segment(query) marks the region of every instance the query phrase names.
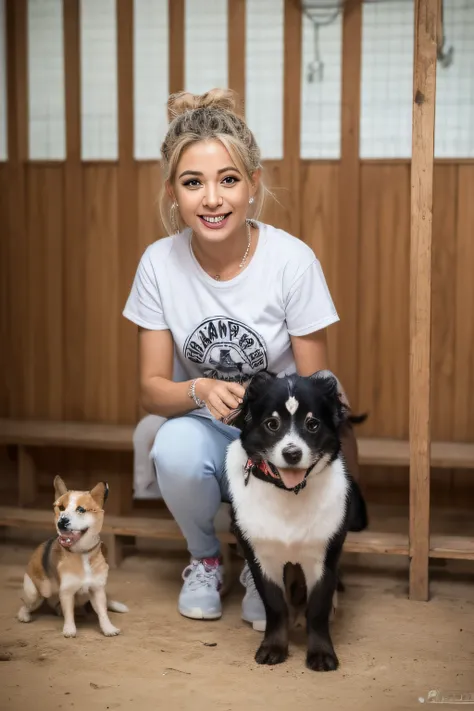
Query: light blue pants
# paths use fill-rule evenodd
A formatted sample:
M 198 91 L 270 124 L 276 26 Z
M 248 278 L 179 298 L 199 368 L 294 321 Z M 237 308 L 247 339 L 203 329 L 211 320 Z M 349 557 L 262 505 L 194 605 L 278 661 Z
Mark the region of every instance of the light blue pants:
M 165 502 L 185 537 L 190 554 L 197 559 L 218 556 L 220 548 L 214 527 L 214 520 L 222 501 L 229 502 L 225 472 L 225 457 L 227 446 L 239 436 L 240 430 L 215 420 L 195 415 L 186 415 L 167 420 L 158 430 L 151 453 L 161 493 Z

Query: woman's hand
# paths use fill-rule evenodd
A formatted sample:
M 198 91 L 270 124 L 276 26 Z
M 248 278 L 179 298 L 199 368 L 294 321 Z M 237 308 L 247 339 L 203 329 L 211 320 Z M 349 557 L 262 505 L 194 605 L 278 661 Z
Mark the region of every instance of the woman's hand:
M 196 381 L 195 390 L 197 397 L 204 401 L 211 414 L 217 419 L 221 420 L 228 415 L 241 404 L 246 389 L 238 383 L 202 378 Z

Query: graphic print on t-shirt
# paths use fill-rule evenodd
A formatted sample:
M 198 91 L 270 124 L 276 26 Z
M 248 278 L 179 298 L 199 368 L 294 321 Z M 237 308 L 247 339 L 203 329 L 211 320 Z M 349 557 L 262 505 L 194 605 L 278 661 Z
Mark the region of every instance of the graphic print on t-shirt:
M 266 346 L 261 336 L 254 330 L 240 321 L 221 316 L 214 316 L 203 321 L 186 340 L 183 350 L 184 357 L 189 360 L 203 367 L 203 376 L 222 380 L 242 382 L 258 371 L 267 368 L 268 363 Z

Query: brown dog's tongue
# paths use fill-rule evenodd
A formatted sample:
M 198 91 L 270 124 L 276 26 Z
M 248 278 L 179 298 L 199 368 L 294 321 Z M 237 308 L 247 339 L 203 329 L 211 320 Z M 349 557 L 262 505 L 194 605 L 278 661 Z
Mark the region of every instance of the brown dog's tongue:
M 304 480 L 306 471 L 305 469 L 285 469 L 279 468 L 279 473 L 282 480 L 284 484 L 287 489 L 291 489 L 299 485 Z

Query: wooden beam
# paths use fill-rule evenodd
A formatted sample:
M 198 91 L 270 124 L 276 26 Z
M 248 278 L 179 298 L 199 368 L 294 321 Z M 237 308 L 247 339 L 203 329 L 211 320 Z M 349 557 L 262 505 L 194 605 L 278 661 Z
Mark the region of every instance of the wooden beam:
M 431 447 L 430 414 L 431 338 L 431 270 L 434 140 L 436 85 L 437 34 L 438 0 L 415 0 L 415 32 L 411 190 L 410 312 L 410 356 L 409 387 L 410 397 L 409 420 L 410 450 L 410 598 L 417 600 L 427 600 L 429 596 L 430 503 L 430 451 Z
M 169 0 L 169 93 L 175 93 L 184 89 L 185 81 L 185 0 Z
M 337 352 L 336 363 L 338 376 L 353 407 L 357 409 L 358 389 L 357 385 L 358 377 L 358 273 L 360 218 L 360 173 L 359 150 L 362 22 L 362 0 L 351 0 L 344 5 L 343 16 L 342 51 L 341 141 L 340 179 L 339 190 L 339 238 L 336 301 L 341 323 L 337 333 Z
M 85 337 L 85 319 L 71 316 L 82 313 L 86 288 L 85 249 L 83 235 L 83 179 L 81 157 L 81 83 L 80 60 L 80 13 L 79 0 L 65 0 L 63 10 L 65 93 L 66 136 L 66 160 L 64 164 L 64 206 L 63 281 L 64 307 L 63 311 L 64 391 L 68 394 L 64 404 L 64 416 L 69 419 L 79 420 L 83 417 L 84 403 L 85 373 L 86 369 L 84 345 Z
M 284 13 L 284 122 L 283 126 L 285 183 L 292 197 L 288 228 L 294 235 L 301 237 L 301 227 L 300 210 L 296 207 L 300 205 L 300 148 L 301 126 L 301 65 L 302 43 L 302 20 L 300 4 L 298 0 L 285 0 Z
M 137 166 L 134 160 L 134 78 L 133 74 L 134 58 L 133 48 L 134 36 L 134 11 L 133 0 L 120 0 L 117 4 L 117 44 L 119 155 L 117 180 L 118 198 L 118 246 L 119 278 L 117 311 L 126 302 L 136 267 L 138 208 L 138 191 Z M 118 331 L 118 372 L 121 379 L 123 373 L 128 373 L 123 383 L 117 383 L 118 393 L 118 419 L 122 422 L 130 422 L 134 420 L 136 408 L 136 375 L 137 369 L 136 329 L 124 319 L 120 319 Z
M 228 87 L 237 93 L 239 102 L 239 108 L 243 116 L 245 116 L 246 74 L 245 70 L 246 62 L 246 0 L 228 0 Z
M 25 164 L 28 159 L 28 89 L 27 34 L 27 0 L 6 0 L 5 8 L 6 20 L 6 79 L 7 85 L 8 199 L 9 221 L 8 229 L 9 273 L 9 321 L 10 329 L 8 346 L 11 369 L 8 375 L 9 387 L 9 416 L 23 417 L 28 415 L 28 387 L 32 385 L 28 373 L 28 364 L 27 357 L 31 329 L 29 320 L 28 279 L 19 280 L 18 275 L 27 273 L 29 256 L 28 251 L 26 185 Z

